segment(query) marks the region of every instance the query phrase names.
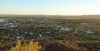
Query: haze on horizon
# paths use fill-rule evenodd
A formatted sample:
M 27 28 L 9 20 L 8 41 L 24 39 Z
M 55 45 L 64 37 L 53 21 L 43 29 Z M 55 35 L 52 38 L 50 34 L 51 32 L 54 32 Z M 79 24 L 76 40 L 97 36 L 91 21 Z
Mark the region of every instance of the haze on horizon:
M 26 15 L 39 14 L 43 15 L 41 14 L 46 15 L 100 15 L 100 0 L 0 0 L 0 14 L 11 14 Z

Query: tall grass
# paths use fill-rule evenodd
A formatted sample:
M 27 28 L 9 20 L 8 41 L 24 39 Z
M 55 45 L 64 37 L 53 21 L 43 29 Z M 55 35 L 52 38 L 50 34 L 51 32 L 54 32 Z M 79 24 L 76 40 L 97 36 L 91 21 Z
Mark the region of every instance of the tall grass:
M 10 51 L 38 51 L 42 48 L 40 44 L 39 46 L 39 42 L 33 42 L 32 40 L 28 43 L 24 42 L 23 46 L 22 44 L 21 46 L 21 42 L 22 41 L 18 40 L 15 47 L 11 47 Z

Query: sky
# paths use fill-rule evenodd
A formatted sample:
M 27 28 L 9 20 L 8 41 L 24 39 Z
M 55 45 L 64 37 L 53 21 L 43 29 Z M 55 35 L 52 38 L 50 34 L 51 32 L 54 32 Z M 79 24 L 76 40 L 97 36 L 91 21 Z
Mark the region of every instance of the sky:
M 100 0 L 0 0 L 0 14 L 13 14 L 28 15 L 34 15 L 32 14 L 39 15 L 99 15 L 100 13 Z

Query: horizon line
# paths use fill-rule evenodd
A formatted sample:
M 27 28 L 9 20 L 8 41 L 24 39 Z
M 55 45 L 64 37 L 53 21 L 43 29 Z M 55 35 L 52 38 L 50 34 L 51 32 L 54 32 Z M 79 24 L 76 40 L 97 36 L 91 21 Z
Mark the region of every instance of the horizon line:
M 66 15 L 54 14 L 0 14 L 0 16 L 3 15 L 1 16 L 6 15 L 4 16 L 11 15 L 17 15 L 22 16 L 27 15 L 25 16 L 31 15 L 29 16 L 36 15 L 47 16 L 51 15 L 52 16 L 96 16 L 100 15 L 100 14 L 85 14 L 79 15 L 81 14 L 77 15 Z

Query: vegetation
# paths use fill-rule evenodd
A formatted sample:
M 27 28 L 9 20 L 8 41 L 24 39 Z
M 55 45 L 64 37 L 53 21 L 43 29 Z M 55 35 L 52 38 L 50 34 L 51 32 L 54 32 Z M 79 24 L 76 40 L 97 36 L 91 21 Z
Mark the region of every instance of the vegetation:
M 8 17 L 0 17 L 0 18 L 5 20 L 4 22 L 0 22 L 0 50 L 5 51 L 9 50 L 12 51 L 26 51 L 24 50 L 29 51 L 48 51 L 52 49 L 52 51 L 54 50 L 55 51 L 59 51 L 57 50 L 63 51 L 63 50 L 65 51 L 66 49 L 70 51 L 100 51 L 100 23 L 100 19 L 71 19 L 73 18 L 69 19 L 65 18 L 67 16 L 12 16 Z M 16 42 L 17 40 L 17 44 Z M 35 40 L 32 40 L 33 39 Z
M 40 46 L 38 42 L 33 42 L 32 40 L 28 43 L 24 42 L 24 44 L 22 46 L 21 43 L 18 39 L 18 42 L 17 42 L 15 47 L 11 47 L 11 51 L 40 51 L 38 50 L 42 48 L 41 45 Z

